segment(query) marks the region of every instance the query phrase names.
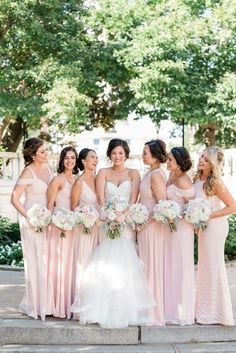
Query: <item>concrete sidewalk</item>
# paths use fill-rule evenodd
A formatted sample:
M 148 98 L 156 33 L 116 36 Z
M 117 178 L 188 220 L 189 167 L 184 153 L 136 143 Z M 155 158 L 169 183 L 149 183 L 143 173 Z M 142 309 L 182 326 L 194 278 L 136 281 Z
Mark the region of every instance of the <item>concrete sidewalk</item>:
M 18 305 L 24 293 L 24 272 L 8 270 L 0 270 L 0 352 L 9 353 L 60 353 L 84 352 L 99 353 L 211 353 L 236 353 L 236 326 L 230 327 L 215 325 L 203 326 L 205 325 L 179 326 L 169 325 L 165 327 L 143 327 L 131 326 L 127 329 L 113 330 L 102 329 L 97 325 L 91 325 L 81 326 L 77 321 L 62 319 L 56 319 L 49 316 L 44 323 L 40 320 L 33 320 L 18 312 Z M 236 325 L 236 262 L 227 265 L 227 273 L 229 282 L 233 305 L 234 316 Z
M 13 271 L 1 270 L 2 266 L 0 269 L 0 318 L 20 318 L 25 319 L 26 317 L 21 315 L 18 311 L 18 307 L 19 303 L 23 296 L 24 292 L 24 271 Z M 236 320 L 236 262 L 227 264 L 227 272 L 233 306 L 234 317 Z

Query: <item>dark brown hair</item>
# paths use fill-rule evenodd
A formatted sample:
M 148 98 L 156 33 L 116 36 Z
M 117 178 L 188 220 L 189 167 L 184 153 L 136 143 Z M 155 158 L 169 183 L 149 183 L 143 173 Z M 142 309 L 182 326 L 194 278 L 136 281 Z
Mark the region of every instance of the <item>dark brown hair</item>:
M 156 140 L 152 140 L 145 143 L 145 145 L 148 145 L 150 150 L 150 152 L 153 158 L 157 159 L 160 163 L 165 163 L 167 160 L 167 156 L 166 145 L 164 141 L 157 139 Z
M 38 149 L 40 147 L 44 144 L 44 140 L 34 137 L 26 140 L 23 149 L 23 155 L 25 163 L 25 167 L 26 166 L 30 165 L 33 161 L 33 157 L 35 156 Z
M 171 149 L 171 153 L 172 153 L 176 161 L 176 162 L 180 168 L 181 172 L 185 172 L 191 169 L 192 165 L 192 162 L 191 157 L 188 151 L 185 147 L 175 147 Z
M 77 166 L 80 171 L 83 171 L 84 169 L 84 164 L 82 162 L 83 159 L 87 159 L 85 158 L 87 157 L 89 152 L 92 151 L 96 153 L 93 149 L 88 148 L 84 148 L 80 151 L 77 161 Z
M 76 149 L 72 146 L 68 146 L 64 148 L 63 148 L 60 154 L 58 167 L 57 172 L 59 173 L 63 173 L 65 169 L 64 162 L 64 160 L 66 156 L 67 152 L 71 151 L 75 153 L 75 167 L 73 169 L 73 174 L 77 174 L 78 172 L 78 168 L 77 163 L 78 155 Z
M 128 159 L 129 157 L 130 149 L 127 142 L 124 140 L 117 138 L 111 139 L 108 145 L 107 151 L 106 153 L 109 158 L 111 157 L 112 150 L 117 147 L 120 146 L 124 149 L 126 158 Z

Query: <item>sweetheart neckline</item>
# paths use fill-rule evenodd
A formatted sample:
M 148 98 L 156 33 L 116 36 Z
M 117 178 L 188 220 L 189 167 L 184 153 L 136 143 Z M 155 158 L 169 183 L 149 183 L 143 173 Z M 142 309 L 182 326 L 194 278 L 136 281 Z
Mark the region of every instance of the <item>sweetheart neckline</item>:
M 117 185 L 111 181 L 106 181 L 106 183 L 109 183 L 113 185 L 117 188 L 118 188 L 122 185 L 127 182 L 131 183 L 131 181 L 130 180 L 126 180 L 124 181 L 118 185 Z

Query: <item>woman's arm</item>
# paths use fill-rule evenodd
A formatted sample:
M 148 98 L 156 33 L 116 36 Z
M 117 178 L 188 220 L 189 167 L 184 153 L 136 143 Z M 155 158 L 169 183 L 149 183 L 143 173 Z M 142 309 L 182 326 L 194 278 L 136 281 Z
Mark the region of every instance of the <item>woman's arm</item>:
M 11 202 L 12 204 L 16 209 L 23 217 L 27 218 L 27 212 L 24 207 L 20 201 L 20 199 L 22 195 L 25 191 L 28 185 L 30 185 L 32 180 L 32 176 L 29 170 L 28 169 L 24 169 L 18 180 L 21 180 L 25 183 L 23 184 L 18 184 L 16 183 L 12 192 L 11 197 Z M 27 181 L 28 178 L 28 183 Z
M 98 174 L 96 180 L 96 191 L 98 202 L 101 206 L 102 205 L 105 203 L 105 189 L 106 175 L 106 171 L 105 169 L 101 169 Z
M 71 193 L 71 209 L 74 210 L 79 204 L 80 196 L 81 192 L 82 184 L 80 180 L 81 179 L 77 179 L 73 185 Z
M 64 181 L 59 175 L 55 177 L 54 177 L 50 183 L 47 190 L 47 206 L 49 210 L 53 210 L 54 206 L 55 208 L 55 203 L 57 196 L 58 192 L 64 185 Z
M 166 183 L 163 177 L 160 172 L 156 172 L 152 174 L 150 182 L 152 191 L 158 203 L 161 200 L 166 200 Z
M 131 173 L 131 190 L 130 203 L 131 205 L 135 203 L 137 203 L 136 202 L 138 198 L 139 193 L 140 179 L 141 181 L 140 175 L 138 171 L 139 170 L 134 169 Z
M 223 182 L 222 180 L 221 182 L 214 186 L 215 193 L 225 205 L 225 207 L 219 210 L 214 212 L 210 215 L 210 219 L 212 219 L 229 215 L 236 212 L 236 202 L 231 194 Z

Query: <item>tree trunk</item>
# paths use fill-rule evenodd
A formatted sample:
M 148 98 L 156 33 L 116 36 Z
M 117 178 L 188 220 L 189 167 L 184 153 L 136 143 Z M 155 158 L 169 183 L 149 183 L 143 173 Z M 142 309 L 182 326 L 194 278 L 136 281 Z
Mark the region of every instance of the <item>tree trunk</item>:
M 1 122 L 0 125 L 0 143 L 2 146 L 2 142 L 5 131 L 10 122 L 10 118 L 8 118 L 4 117 Z
M 21 141 L 26 132 L 26 126 L 22 118 L 20 117 L 16 117 L 18 118 L 14 121 L 10 122 L 7 131 L 4 135 L 2 140 L 2 144 L 6 151 L 12 152 L 16 152 Z
M 210 146 L 214 146 L 215 144 L 215 133 L 218 127 L 216 124 L 210 124 L 210 123 L 204 126 L 203 127 L 203 134 L 204 142 L 207 147 Z

